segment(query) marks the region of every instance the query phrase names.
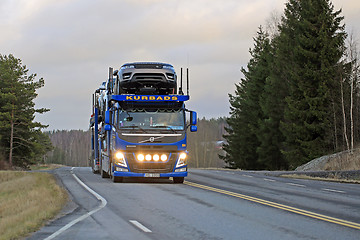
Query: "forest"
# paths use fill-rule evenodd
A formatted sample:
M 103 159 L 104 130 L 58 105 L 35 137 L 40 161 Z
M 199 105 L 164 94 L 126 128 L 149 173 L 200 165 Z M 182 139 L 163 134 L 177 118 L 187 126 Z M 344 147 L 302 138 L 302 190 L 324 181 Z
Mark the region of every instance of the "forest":
M 293 169 L 311 160 L 321 156 L 345 150 L 351 151 L 360 143 L 360 118 L 359 53 L 357 43 L 352 34 L 345 32 L 344 18 L 341 14 L 341 10 L 335 10 L 330 0 L 288 0 L 283 16 L 272 18 L 270 26 L 276 26 L 272 28 L 264 28 L 260 26 L 254 40 L 254 45 L 250 51 L 251 58 L 246 67 L 241 70 L 244 76 L 236 86 L 235 94 L 229 94 L 231 108 L 230 116 L 227 120 L 225 152 L 222 158 L 231 168 L 276 170 L 280 169 Z

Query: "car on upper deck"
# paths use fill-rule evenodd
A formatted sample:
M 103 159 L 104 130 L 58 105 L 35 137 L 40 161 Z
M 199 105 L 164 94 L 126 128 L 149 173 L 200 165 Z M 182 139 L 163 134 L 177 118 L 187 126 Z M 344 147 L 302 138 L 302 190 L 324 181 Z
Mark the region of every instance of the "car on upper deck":
M 173 66 L 171 64 L 155 62 L 135 62 L 133 63 L 127 63 L 121 66 L 120 70 L 115 71 L 114 74 L 116 77 L 115 89 L 114 94 L 123 94 L 156 95 L 160 95 L 177 94 L 177 76 Z

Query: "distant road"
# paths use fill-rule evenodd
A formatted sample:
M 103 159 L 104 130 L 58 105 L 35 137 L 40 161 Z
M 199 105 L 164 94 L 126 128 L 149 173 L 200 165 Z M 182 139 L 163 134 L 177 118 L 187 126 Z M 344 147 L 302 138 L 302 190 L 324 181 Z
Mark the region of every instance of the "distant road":
M 127 179 L 124 183 L 114 183 L 92 173 L 90 168 L 60 168 L 55 171 L 71 194 L 74 202 L 78 205 L 73 212 L 53 222 L 36 233 L 30 239 L 67 239 L 207 239 L 354 239 L 360 239 L 360 185 L 304 180 L 289 179 L 267 176 L 260 172 L 191 169 L 184 184 L 174 184 L 169 180 L 152 180 L 148 179 L 136 180 Z M 78 182 L 79 180 L 94 191 L 92 193 Z

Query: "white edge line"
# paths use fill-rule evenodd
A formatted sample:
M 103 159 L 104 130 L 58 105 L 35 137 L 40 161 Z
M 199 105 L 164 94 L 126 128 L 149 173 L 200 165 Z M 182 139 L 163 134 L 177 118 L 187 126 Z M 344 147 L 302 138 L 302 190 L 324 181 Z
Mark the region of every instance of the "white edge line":
M 70 222 L 63 227 L 46 238 L 45 239 L 45 240 L 49 240 L 54 238 L 61 234 L 68 229 L 77 223 L 85 219 L 98 211 L 107 205 L 107 202 L 105 198 L 104 198 L 89 187 L 84 183 L 72 172 L 74 168 L 75 167 L 72 167 L 71 172 L 76 181 L 88 191 L 96 197 L 97 199 L 101 201 L 101 204 L 96 208 L 89 212 Z
M 345 193 L 345 191 L 341 191 L 339 190 L 329 189 L 324 188 L 321 190 L 327 191 L 339 193 Z
M 148 232 L 148 233 L 152 232 L 151 230 L 147 228 L 137 221 L 135 220 L 129 220 L 131 223 L 140 229 L 144 232 Z
M 250 177 L 248 178 L 253 178 L 253 176 L 249 175 L 242 174 L 244 175 L 241 176 Z

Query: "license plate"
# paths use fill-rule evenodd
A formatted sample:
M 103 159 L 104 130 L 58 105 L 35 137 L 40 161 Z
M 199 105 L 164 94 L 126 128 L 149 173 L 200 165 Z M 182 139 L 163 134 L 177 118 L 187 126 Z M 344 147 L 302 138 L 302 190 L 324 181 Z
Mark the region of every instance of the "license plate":
M 145 173 L 145 177 L 160 177 L 160 173 Z

